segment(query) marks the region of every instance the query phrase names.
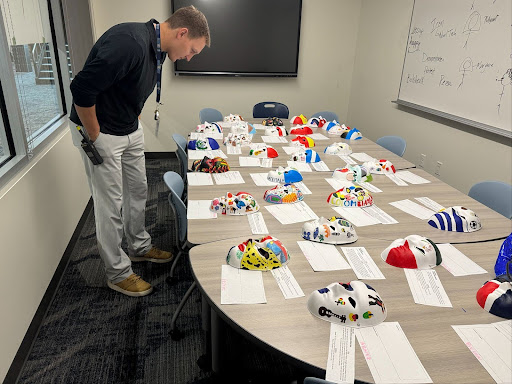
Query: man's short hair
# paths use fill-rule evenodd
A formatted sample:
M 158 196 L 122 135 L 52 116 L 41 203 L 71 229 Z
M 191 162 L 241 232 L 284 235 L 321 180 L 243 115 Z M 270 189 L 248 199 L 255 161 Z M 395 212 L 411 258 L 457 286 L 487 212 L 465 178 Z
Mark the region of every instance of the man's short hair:
M 206 46 L 210 47 L 210 33 L 207 20 L 203 13 L 193 6 L 193 5 L 181 8 L 174 12 L 166 21 L 172 29 L 183 28 L 187 28 L 188 30 L 189 38 L 194 39 L 204 37 L 206 42 Z

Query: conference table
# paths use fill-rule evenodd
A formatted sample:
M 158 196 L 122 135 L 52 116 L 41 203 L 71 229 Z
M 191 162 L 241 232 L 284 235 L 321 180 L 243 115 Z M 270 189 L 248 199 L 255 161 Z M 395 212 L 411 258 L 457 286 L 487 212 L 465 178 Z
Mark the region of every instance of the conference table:
M 334 142 L 348 142 L 354 152 L 363 152 L 375 158 L 391 160 L 397 170 L 408 170 L 430 182 L 400 186 L 384 175 L 373 175 L 372 185 L 382 189 L 381 193 L 372 193 L 375 204 L 399 222 L 395 224 L 382 224 L 356 227 L 358 241 L 347 246 L 365 247 L 386 278 L 385 280 L 366 281 L 378 291 L 388 308 L 387 321 L 398 321 L 422 363 L 434 382 L 492 382 L 492 379 L 453 330 L 450 325 L 489 323 L 501 320 L 479 307 L 475 299 L 476 290 L 487 280 L 493 277 L 492 271 L 500 245 L 512 230 L 511 221 L 405 160 L 365 138 L 353 142 L 329 136 L 317 128 L 317 133 L 323 133 L 329 140 L 316 140 L 314 148 L 329 168 L 331 172 L 302 172 L 303 182 L 311 192 L 303 200 L 318 217 L 340 216 L 327 201 L 328 195 L 336 190 L 326 181 L 334 169 L 346 165 L 339 157 L 323 154 L 324 147 Z M 251 177 L 251 173 L 263 173 L 280 166 L 286 166 L 290 156 L 282 149 L 290 143 L 272 143 L 280 156 L 273 159 L 272 168 L 252 167 L 240 167 L 238 157 L 248 155 L 248 148 L 242 148 L 242 154 L 226 156 L 231 170 L 239 172 L 246 183 L 229 185 L 187 186 L 188 201 L 206 200 L 241 191 L 252 194 L 257 201 L 270 235 L 281 240 L 292 256 L 289 267 L 306 296 L 300 298 L 285 300 L 270 272 L 263 273 L 267 304 L 251 305 L 220 305 L 221 268 L 231 247 L 249 239 L 263 236 L 252 234 L 247 216 L 218 215 L 218 219 L 188 220 L 188 242 L 195 245 L 190 252 L 190 261 L 196 282 L 211 310 L 205 315 L 205 321 L 212 325 L 212 365 L 215 370 L 222 371 L 222 345 L 219 335 L 220 323 L 225 322 L 259 345 L 281 354 L 293 363 L 320 377 L 325 374 L 328 352 L 330 323 L 320 320 L 309 313 L 306 306 L 307 297 L 313 291 L 338 281 L 347 282 L 358 279 L 353 271 L 314 272 L 297 244 L 302 238 L 302 222 L 282 225 L 265 207 L 271 205 L 263 200 L 263 193 L 272 186 L 257 186 Z M 439 265 L 436 270 L 454 308 L 441 308 L 415 304 L 403 270 L 388 265 L 380 257 L 381 252 L 394 240 L 418 233 L 437 243 L 450 243 L 486 270 L 488 274 L 455 277 Z M 427 196 L 445 207 L 460 205 L 475 211 L 482 221 L 482 230 L 470 233 L 449 232 L 435 229 L 422 220 L 392 206 L 390 202 Z M 360 349 L 356 348 L 356 378 L 370 383 L 373 379 Z M 259 129 L 253 138 L 253 143 L 261 143 L 264 133 Z M 225 146 L 220 147 L 226 153 Z

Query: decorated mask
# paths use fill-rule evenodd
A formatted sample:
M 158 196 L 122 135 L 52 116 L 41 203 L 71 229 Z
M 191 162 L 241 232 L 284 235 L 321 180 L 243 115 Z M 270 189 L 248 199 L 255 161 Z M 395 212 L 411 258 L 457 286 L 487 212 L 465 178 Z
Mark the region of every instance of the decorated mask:
M 481 229 L 482 227 L 479 217 L 471 210 L 461 206 L 453 206 L 434 214 L 429 220 L 428 224 L 435 228 L 448 231 L 465 232 L 473 232 Z
M 265 131 L 265 135 L 268 136 L 287 136 L 288 133 L 284 127 L 276 126 L 271 126 L 273 127 L 266 128 Z
M 375 326 L 381 323 L 386 319 L 387 313 L 385 305 L 377 292 L 370 286 L 361 281 L 356 280 L 347 284 L 343 283 L 333 283 L 326 287 L 313 292 L 308 299 L 307 307 L 311 314 L 323 320 L 346 326 L 358 328 Z
M 494 268 L 496 276 L 503 275 L 507 273 L 507 263 L 510 263 L 508 267 L 508 273 L 512 275 L 512 265 L 511 261 L 512 257 L 512 232 L 505 240 L 502 245 L 499 252 L 496 263 Z
M 303 180 L 301 173 L 297 170 L 289 167 L 284 168 L 282 167 L 278 167 L 277 170 L 273 170 L 269 171 L 267 175 L 267 179 L 272 182 L 283 184 L 294 183 L 299 182 Z
M 362 138 L 363 137 L 360 131 L 356 128 L 353 128 L 348 131 L 343 132 L 340 137 L 347 140 L 358 140 Z
M 395 267 L 413 269 L 429 269 L 441 264 L 442 260 L 441 254 L 435 243 L 431 240 L 422 236 L 416 235 L 410 235 L 403 239 L 398 239 L 392 242 L 381 254 L 381 258 L 387 263 Z
M 291 141 L 293 142 L 297 142 L 301 144 L 306 148 L 314 147 L 315 145 L 314 140 L 306 136 L 297 136 L 296 138 Z
M 295 135 L 308 135 L 313 134 L 313 132 L 311 128 L 307 126 L 300 126 L 302 127 L 297 127 L 290 130 L 290 134 Z
M 293 184 L 285 184 L 276 186 L 264 192 L 264 200 L 270 203 L 279 204 L 289 203 L 293 203 L 298 202 L 303 200 L 303 195 L 299 188 L 298 188 Z
M 344 125 L 336 125 L 332 127 L 326 132 L 330 135 L 340 135 L 347 131 L 346 126 Z
M 322 129 L 328 131 L 328 132 L 332 129 L 340 126 L 340 123 L 335 120 L 333 120 L 328 122 L 323 125 Z
M 216 157 L 212 159 L 206 156 L 201 160 L 195 160 L 192 164 L 192 171 L 198 172 L 211 173 L 221 173 L 229 171 L 229 166 L 226 160 L 220 157 Z
M 307 150 L 300 150 L 294 153 L 290 157 L 292 161 L 302 162 L 309 163 L 315 163 L 321 161 L 320 157 L 319 156 L 315 151 L 310 149 L 305 149 Z
M 262 125 L 267 126 L 283 126 L 283 124 L 282 120 L 276 117 L 270 117 L 262 121 Z
M 320 118 L 316 117 L 313 117 L 308 120 L 307 125 L 313 127 L 318 127 L 320 122 Z
M 240 192 L 234 195 L 229 191 L 226 195 L 218 198 L 214 198 L 211 202 L 210 210 L 214 212 L 223 214 L 224 215 L 245 215 L 259 211 L 259 206 L 256 201 L 252 195 L 245 192 Z
M 365 162 L 363 165 L 368 169 L 370 173 L 375 174 L 392 174 L 396 172 L 394 165 L 389 161 L 385 159 L 379 159 L 381 160 L 374 159 L 373 161 Z
M 325 148 L 324 153 L 328 154 L 329 155 L 350 155 L 352 152 L 350 145 L 346 143 L 337 142 L 331 144 Z
M 370 173 L 364 165 L 348 165 L 343 168 L 337 168 L 333 171 L 332 178 L 338 179 L 352 181 L 356 183 L 363 182 L 372 182 L 373 178 Z
M 318 126 L 319 128 L 323 128 L 323 126 L 327 123 L 326 119 L 320 116 L 318 118 Z
M 287 250 L 279 239 L 268 236 L 257 240 L 250 239 L 230 249 L 227 256 L 227 263 L 233 267 L 248 270 L 271 270 L 285 265 L 290 261 L 290 256 Z
M 190 140 L 188 143 L 188 149 L 193 150 L 214 150 L 219 149 L 219 145 L 215 139 L 211 138 L 203 138 L 205 139 Z
M 319 219 L 309 222 L 304 223 L 302 230 L 302 235 L 304 239 L 316 242 L 331 244 L 346 244 L 355 242 L 358 238 L 355 229 L 351 223 L 342 217 L 332 217 L 328 219 L 321 217 Z
M 238 145 L 242 147 L 244 146 L 248 146 L 251 144 L 252 140 L 252 135 L 245 133 L 229 133 L 224 139 L 224 144 L 227 146 L 236 146 Z
M 232 123 L 230 132 L 236 134 L 254 134 L 256 133 L 255 129 L 251 125 L 244 121 L 236 121 Z
M 290 121 L 291 124 L 306 124 L 308 120 L 307 119 L 304 115 L 301 114 L 300 116 L 294 116 Z
M 477 291 L 476 298 L 479 305 L 488 312 L 494 315 L 507 319 L 512 319 L 512 287 L 510 274 L 508 275 L 502 275 L 497 277 L 492 280 L 488 281 Z
M 371 206 L 373 203 L 373 199 L 370 193 L 365 189 L 359 186 L 348 186 L 330 194 L 327 200 L 327 202 L 333 205 L 342 207 L 346 208 L 351 207 L 362 207 Z
M 196 131 L 197 132 L 204 133 L 208 134 L 208 133 L 212 134 L 213 133 L 221 133 L 223 132 L 223 128 L 217 123 L 210 123 L 206 122 L 197 126 Z
M 235 115 L 231 114 L 227 116 L 224 116 L 224 121 L 226 122 L 230 122 L 243 121 L 243 118 L 239 115 Z
M 273 147 L 269 145 L 265 145 L 254 149 L 250 149 L 249 154 L 249 156 L 254 156 L 260 158 L 273 158 L 278 157 L 278 153 L 277 152 Z

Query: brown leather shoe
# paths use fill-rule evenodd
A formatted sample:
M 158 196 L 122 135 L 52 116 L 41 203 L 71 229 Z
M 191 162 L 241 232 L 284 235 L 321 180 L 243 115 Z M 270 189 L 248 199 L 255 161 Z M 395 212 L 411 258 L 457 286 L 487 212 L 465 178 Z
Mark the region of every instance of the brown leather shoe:
M 142 256 L 130 256 L 130 259 L 135 262 L 142 261 L 148 261 L 156 263 L 165 263 L 169 262 L 173 260 L 173 255 L 169 252 L 161 250 L 153 246 L 147 253 Z
M 115 284 L 107 280 L 107 285 L 114 290 L 122 293 L 129 296 L 136 297 L 145 296 L 151 293 L 153 289 L 153 287 L 139 276 L 134 273 L 124 280 L 120 282 Z

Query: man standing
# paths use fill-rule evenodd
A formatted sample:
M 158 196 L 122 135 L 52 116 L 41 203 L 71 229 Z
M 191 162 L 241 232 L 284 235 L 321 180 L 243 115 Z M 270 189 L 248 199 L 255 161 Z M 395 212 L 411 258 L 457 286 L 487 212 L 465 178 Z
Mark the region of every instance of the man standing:
M 172 254 L 152 247 L 150 236 L 145 229 L 145 211 L 147 192 L 143 132 L 138 118 L 147 99 L 157 83 L 157 101 L 160 95 L 161 66 L 167 54 L 172 62 L 181 59 L 189 60 L 210 44 L 209 28 L 205 16 L 192 5 L 178 10 L 162 24 L 153 19 L 145 23 L 125 23 L 114 26 L 102 35 L 93 47 L 81 72 L 77 74 L 71 85 L 74 104 L 70 114 L 70 126 L 74 144 L 80 148 L 81 137 L 77 128 L 89 137 L 103 159 L 101 164 L 94 165 L 85 152 L 80 149 L 94 203 L 97 241 L 100 255 L 104 263 L 109 287 L 130 296 L 144 296 L 152 292 L 152 286 L 133 273 L 130 261 L 170 262 L 173 258 Z M 128 244 L 128 256 L 121 247 L 123 232 Z

